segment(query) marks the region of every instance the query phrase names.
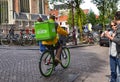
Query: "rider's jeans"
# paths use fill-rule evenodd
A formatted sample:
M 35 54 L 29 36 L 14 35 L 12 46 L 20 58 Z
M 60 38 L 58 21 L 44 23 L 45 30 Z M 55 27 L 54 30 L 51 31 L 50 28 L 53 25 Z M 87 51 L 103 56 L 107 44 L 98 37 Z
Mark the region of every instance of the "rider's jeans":
M 43 44 L 42 46 L 42 42 L 39 41 L 39 43 L 40 51 L 43 52 L 47 49 L 46 48 Z

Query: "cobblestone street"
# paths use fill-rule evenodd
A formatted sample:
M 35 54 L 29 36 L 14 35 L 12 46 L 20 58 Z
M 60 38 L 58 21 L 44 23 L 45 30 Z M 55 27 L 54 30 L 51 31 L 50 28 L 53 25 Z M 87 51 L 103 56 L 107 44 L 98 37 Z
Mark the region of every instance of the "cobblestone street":
M 40 75 L 42 74 L 39 73 L 38 64 L 40 55 L 39 52 L 38 47 L 1 47 L 0 45 L 0 82 L 108 82 L 108 78 L 105 76 L 109 75 L 109 62 L 108 47 L 93 46 L 72 48 L 70 49 L 71 53 L 71 61 L 70 65 L 67 69 L 63 69 L 59 64 L 56 68 L 56 69 L 51 76 L 46 78 Z

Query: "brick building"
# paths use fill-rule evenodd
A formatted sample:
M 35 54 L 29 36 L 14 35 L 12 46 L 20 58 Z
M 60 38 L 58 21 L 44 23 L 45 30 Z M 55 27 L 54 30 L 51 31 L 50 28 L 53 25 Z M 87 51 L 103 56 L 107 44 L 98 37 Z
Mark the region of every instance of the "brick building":
M 45 20 L 47 20 L 47 16 L 49 11 L 48 4 L 48 0 L 0 0 L 0 25 L 2 25 L 2 27 L 0 28 L 5 29 L 6 26 L 6 29 L 9 29 L 10 25 L 14 25 L 17 29 L 26 28 L 31 28 L 29 29 L 33 28 L 34 23 L 39 16 L 43 18 Z

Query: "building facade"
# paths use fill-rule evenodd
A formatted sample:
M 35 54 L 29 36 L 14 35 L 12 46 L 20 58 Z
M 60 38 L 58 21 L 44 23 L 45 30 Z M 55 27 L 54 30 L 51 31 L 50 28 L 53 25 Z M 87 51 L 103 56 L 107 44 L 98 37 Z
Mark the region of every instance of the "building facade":
M 1 29 L 2 27 L 3 29 L 7 26 L 9 27 L 10 25 L 14 25 L 15 27 L 19 29 L 24 28 L 33 28 L 34 23 L 38 17 L 42 17 L 45 20 L 47 20 L 47 16 L 49 11 L 47 10 L 49 10 L 48 7 L 48 0 L 0 0 L 0 25 L 2 25 Z
M 2 23 L 6 23 L 7 20 L 5 19 L 8 19 L 8 1 L 6 0 L 0 0 L 0 25 Z

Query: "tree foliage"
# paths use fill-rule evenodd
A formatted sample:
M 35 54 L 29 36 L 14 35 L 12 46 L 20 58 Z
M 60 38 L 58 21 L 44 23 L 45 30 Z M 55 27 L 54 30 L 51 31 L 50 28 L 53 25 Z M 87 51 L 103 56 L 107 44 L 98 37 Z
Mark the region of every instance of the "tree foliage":
M 88 22 L 89 22 L 93 25 L 97 24 L 97 21 L 96 16 L 92 10 L 88 13 L 87 18 Z
M 74 0 L 74 3 L 71 3 L 67 6 L 71 9 L 72 9 L 72 5 L 71 7 L 72 4 L 74 7 L 74 26 L 75 24 L 76 28 L 77 26 L 80 31 L 81 34 L 83 30 L 82 29 L 83 24 L 87 23 L 86 22 L 86 16 L 83 11 L 80 7 L 80 4 L 83 3 L 83 0 Z M 70 10 L 70 11 L 68 19 L 68 23 L 70 26 L 71 28 L 72 24 L 72 20 L 73 22 L 72 18 L 73 14 L 72 16 L 72 10 Z M 81 35 L 80 39 L 82 42 L 82 34 L 79 35 Z
M 68 19 L 67 22 L 69 25 L 69 26 L 71 30 L 72 24 L 72 11 L 70 10 L 68 15 Z
M 100 16 L 98 17 L 100 17 L 99 20 L 102 24 L 103 26 L 103 30 L 105 30 L 105 24 L 112 20 L 114 16 L 115 11 L 116 13 L 117 7 L 117 2 L 120 0 L 92 0 L 93 3 L 96 4 L 96 5 L 99 10 L 99 12 Z M 108 19 L 107 20 L 107 18 L 108 18 Z

